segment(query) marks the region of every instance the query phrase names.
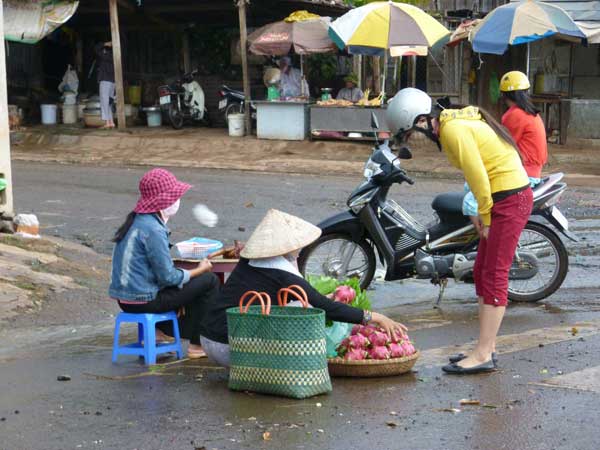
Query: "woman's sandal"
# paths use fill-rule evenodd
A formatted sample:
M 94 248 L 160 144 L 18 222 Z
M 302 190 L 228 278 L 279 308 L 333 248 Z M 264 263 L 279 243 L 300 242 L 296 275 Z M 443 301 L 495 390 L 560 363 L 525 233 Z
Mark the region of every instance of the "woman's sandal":
M 208 356 L 207 355 L 203 349 L 196 350 L 194 349 L 189 349 L 188 347 L 188 352 L 187 357 L 190 359 L 198 359 L 205 358 Z

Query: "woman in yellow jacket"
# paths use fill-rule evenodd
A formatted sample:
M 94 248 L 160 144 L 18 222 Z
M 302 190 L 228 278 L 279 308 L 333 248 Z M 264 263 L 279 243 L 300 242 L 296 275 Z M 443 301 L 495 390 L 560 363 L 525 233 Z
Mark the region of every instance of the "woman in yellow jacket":
M 397 138 L 404 139 L 413 131 L 422 132 L 436 143 L 446 154 L 451 164 L 462 171 L 478 203 L 478 228 L 480 239 L 474 270 L 475 285 L 479 304 L 479 317 L 480 331 L 478 344 L 470 355 L 456 355 L 443 370 L 453 374 L 470 374 L 496 370 L 495 345 L 496 337 L 504 315 L 507 302 L 509 270 L 514 256 L 520 235 L 531 213 L 533 201 L 533 195 L 528 178 L 511 135 L 486 112 L 473 106 L 453 109 L 444 109 L 438 114 L 432 110 L 432 99 L 425 93 L 415 88 L 407 88 L 398 92 L 388 106 L 387 115 L 388 125 Z

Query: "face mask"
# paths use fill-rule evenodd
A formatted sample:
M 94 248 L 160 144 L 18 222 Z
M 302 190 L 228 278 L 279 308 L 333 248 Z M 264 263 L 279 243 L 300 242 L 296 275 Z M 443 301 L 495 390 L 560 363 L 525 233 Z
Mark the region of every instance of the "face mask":
M 167 208 L 161 211 L 162 214 L 165 220 L 166 221 L 172 217 L 178 212 L 180 205 L 180 201 L 179 198 L 176 202 Z

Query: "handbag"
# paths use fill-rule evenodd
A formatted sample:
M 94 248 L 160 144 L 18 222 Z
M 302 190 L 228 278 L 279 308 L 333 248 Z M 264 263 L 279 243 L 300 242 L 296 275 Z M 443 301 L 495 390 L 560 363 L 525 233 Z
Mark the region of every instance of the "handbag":
M 332 388 L 326 357 L 325 314 L 323 310 L 315 308 L 308 308 L 307 295 L 301 287 L 293 285 L 278 292 L 278 306 L 272 306 L 270 296 L 264 292 L 248 291 L 240 298 L 239 307 L 227 309 L 230 362 L 229 388 L 236 391 L 249 391 L 301 399 L 329 392 Z M 302 302 L 303 308 L 285 307 L 290 296 Z M 261 305 L 251 306 L 256 301 Z

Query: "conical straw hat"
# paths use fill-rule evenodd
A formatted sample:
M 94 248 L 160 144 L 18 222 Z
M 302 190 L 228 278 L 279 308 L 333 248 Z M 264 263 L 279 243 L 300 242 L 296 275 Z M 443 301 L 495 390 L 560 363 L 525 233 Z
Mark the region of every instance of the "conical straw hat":
M 297 217 L 274 209 L 270 209 L 254 231 L 241 253 L 241 256 L 248 259 L 255 259 L 266 258 L 283 255 L 303 248 L 315 241 L 321 234 L 321 230 L 312 224 Z

